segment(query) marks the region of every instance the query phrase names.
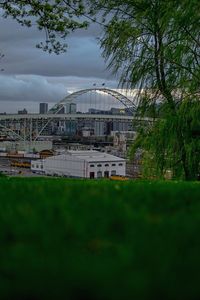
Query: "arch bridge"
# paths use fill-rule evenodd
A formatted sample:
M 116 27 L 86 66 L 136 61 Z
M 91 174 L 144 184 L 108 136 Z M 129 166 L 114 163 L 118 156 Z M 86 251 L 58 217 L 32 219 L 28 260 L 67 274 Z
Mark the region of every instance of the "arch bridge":
M 35 141 L 46 135 L 61 135 L 68 134 L 72 135 L 81 134 L 81 130 L 85 128 L 92 131 L 95 136 L 95 129 L 97 134 L 108 134 L 113 128 L 113 126 L 120 131 L 130 130 L 136 109 L 137 108 L 133 101 L 121 93 L 115 90 L 104 88 L 89 88 L 91 89 L 86 89 L 75 92 L 67 96 L 56 104 L 45 114 L 24 114 L 26 115 L 12 114 L 0 115 L 0 133 L 5 135 L 6 134 L 14 140 Z M 111 96 L 121 108 L 122 112 L 121 113 L 119 107 L 115 112 L 97 110 L 90 113 L 88 111 L 84 112 L 78 112 L 75 110 L 67 112 L 65 110 L 67 105 L 74 104 L 80 96 L 87 94 L 88 93 L 98 93 L 104 96 Z M 152 120 L 147 118 L 136 119 L 141 122 L 148 122 Z
M 68 103 L 72 103 L 79 97 L 90 92 L 98 92 L 103 93 L 112 97 L 116 100 L 120 102 L 124 108 L 125 108 L 132 114 L 134 113 L 137 107 L 136 106 L 128 97 L 119 92 L 115 90 L 104 88 L 92 88 L 88 89 L 84 89 L 73 93 L 67 96 L 62 100 L 52 107 L 49 111 L 49 113 L 54 113 L 56 114 L 60 112 L 64 106 L 65 105 Z

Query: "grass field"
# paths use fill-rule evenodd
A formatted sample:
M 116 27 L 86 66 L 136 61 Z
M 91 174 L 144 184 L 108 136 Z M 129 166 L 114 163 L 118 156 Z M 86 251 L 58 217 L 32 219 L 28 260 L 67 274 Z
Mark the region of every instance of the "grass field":
M 200 183 L 172 182 L 137 182 L 92 181 L 36 178 L 28 179 L 0 178 L 0 299 L 21 299 L 25 300 L 47 299 L 114 300 L 139 299 L 183 299 L 198 300 L 200 295 Z

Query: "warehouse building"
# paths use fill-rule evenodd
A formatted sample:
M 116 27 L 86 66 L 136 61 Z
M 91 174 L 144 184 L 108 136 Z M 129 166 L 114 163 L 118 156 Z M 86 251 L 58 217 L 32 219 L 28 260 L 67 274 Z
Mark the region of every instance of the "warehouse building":
M 105 153 L 100 152 L 96 151 L 69 151 L 64 154 L 50 157 L 42 160 L 32 161 L 31 164 L 31 171 L 38 173 L 42 173 L 46 175 L 57 176 L 62 176 L 84 178 L 96 178 L 109 177 L 113 175 L 120 175 L 125 176 L 126 163 L 124 159 Z

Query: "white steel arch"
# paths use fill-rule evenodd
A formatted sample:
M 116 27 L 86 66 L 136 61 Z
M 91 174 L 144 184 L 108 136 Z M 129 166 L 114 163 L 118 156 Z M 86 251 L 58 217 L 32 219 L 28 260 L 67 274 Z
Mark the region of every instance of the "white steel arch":
M 52 107 L 48 112 L 48 114 L 58 114 L 64 106 L 66 103 L 70 103 L 74 101 L 78 97 L 89 92 L 94 91 L 99 91 L 111 96 L 113 96 L 116 100 L 120 102 L 128 109 L 131 114 L 133 114 L 136 109 L 136 106 L 129 98 L 122 94 L 114 90 L 106 88 L 90 88 L 88 89 L 80 90 L 71 94 L 67 96 Z M 45 125 L 42 128 L 36 137 L 35 140 L 37 140 L 40 135 L 50 122 L 53 119 L 49 119 Z
M 136 106 L 129 98 L 122 94 L 114 90 L 105 88 L 88 88 L 90 89 L 86 89 L 75 92 L 67 96 L 62 100 L 52 107 L 48 112 L 48 113 L 52 113 L 56 114 L 60 112 L 60 111 L 66 103 L 70 103 L 74 101 L 78 97 L 91 91 L 99 91 L 104 93 L 113 97 L 118 101 L 122 103 L 129 111 L 132 115 L 136 109 Z

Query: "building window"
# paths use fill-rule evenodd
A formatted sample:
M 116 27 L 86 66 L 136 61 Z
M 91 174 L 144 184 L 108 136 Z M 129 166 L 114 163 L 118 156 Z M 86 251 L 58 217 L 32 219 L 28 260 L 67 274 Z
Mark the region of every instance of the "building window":
M 39 168 L 38 164 L 37 166 L 36 164 L 36 168 Z
M 121 163 L 119 163 L 119 166 L 123 166 L 123 164 Z
M 33 163 L 32 166 L 33 169 L 35 167 Z
M 41 165 L 41 169 L 43 169 L 43 165 Z
M 105 167 L 109 167 L 109 164 L 105 164 Z
M 114 164 L 113 162 L 112 166 L 116 166 L 115 162 Z
M 91 164 L 90 167 L 94 167 L 94 164 Z
M 100 164 L 98 164 L 97 167 L 102 167 L 102 165 Z

